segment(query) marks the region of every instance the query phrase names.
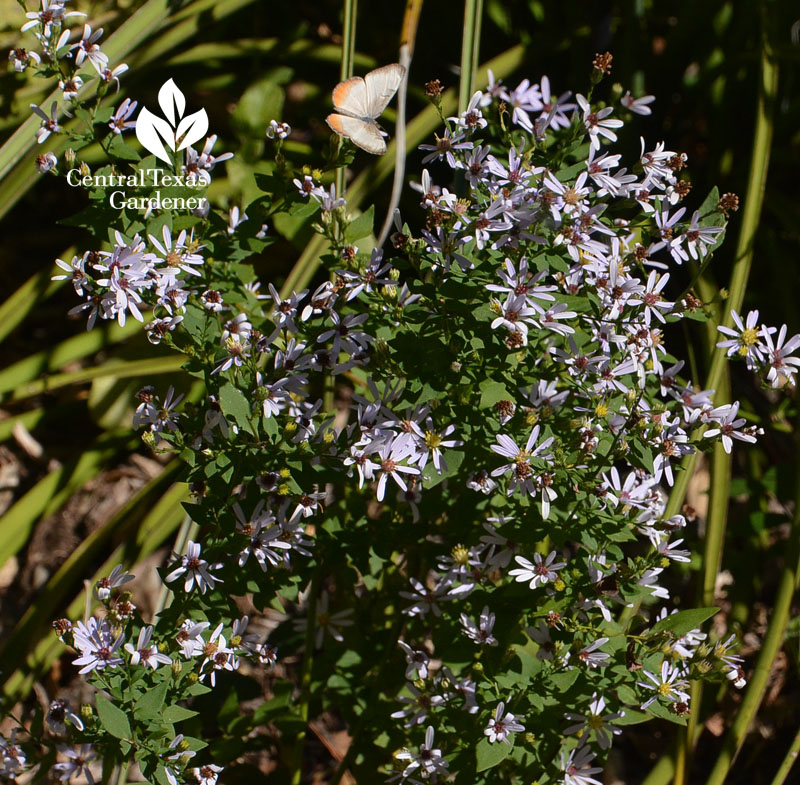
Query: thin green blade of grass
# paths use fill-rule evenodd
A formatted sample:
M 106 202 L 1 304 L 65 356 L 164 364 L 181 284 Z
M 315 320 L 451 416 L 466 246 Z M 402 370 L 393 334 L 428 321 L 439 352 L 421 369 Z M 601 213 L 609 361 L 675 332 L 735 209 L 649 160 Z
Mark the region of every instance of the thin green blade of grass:
M 0 307 L 0 341 L 4 340 L 26 317 L 35 307 L 48 298 L 64 285 L 65 281 L 51 281 L 52 270 L 48 268 L 33 275 L 5 300 Z M 63 256 L 69 257 L 74 254 L 74 248 L 69 248 Z
M 44 373 L 53 372 L 67 364 L 88 356 L 142 332 L 142 325 L 132 319 L 123 327 L 116 322 L 104 327 L 95 329 L 64 340 L 52 348 L 29 356 L 0 371 L 0 396 L 38 378 Z
M 81 384 L 97 379 L 111 377 L 119 379 L 138 378 L 147 378 L 151 376 L 172 373 L 180 369 L 186 358 L 182 355 L 172 355 L 164 357 L 146 358 L 128 361 L 108 362 L 96 367 L 87 368 L 72 372 L 61 373 L 24 383 L 10 394 L 10 401 L 17 401 L 74 384 Z
M 275 54 L 284 62 L 301 59 L 319 62 L 338 63 L 341 57 L 341 47 L 333 44 L 323 44 L 307 39 L 300 39 L 289 44 L 277 38 L 239 39 L 233 42 L 209 42 L 197 44 L 185 51 L 179 52 L 169 57 L 166 62 L 167 66 L 193 65 L 199 63 L 207 64 L 212 61 L 235 59 L 246 57 Z M 353 52 L 353 66 L 365 69 L 374 69 L 378 64 L 374 57 L 360 52 Z
M 459 115 L 465 111 L 475 90 L 479 57 L 479 45 L 483 0 L 465 0 L 462 36 L 458 106 Z

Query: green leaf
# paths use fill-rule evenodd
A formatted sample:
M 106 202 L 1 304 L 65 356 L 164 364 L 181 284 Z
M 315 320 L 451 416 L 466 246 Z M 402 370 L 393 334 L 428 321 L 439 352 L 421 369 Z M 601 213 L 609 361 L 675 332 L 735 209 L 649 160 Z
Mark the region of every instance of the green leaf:
M 507 758 L 512 753 L 513 745 L 498 741 L 494 743 L 490 743 L 488 738 L 482 738 L 476 747 L 477 772 L 482 772 L 497 765 Z
M 197 683 L 192 684 L 185 689 L 186 695 L 191 696 L 197 696 L 205 694 L 211 691 L 211 688 L 199 682 L 195 682 Z
M 720 609 L 717 606 L 680 611 L 665 618 L 652 627 L 650 631 L 653 634 L 664 632 L 669 632 L 673 633 L 675 637 L 680 637 L 699 626 L 705 621 L 717 613 Z
M 654 716 L 671 722 L 677 724 L 686 726 L 687 722 L 686 719 L 674 713 L 657 701 L 649 705 L 646 711 Z
M 479 408 L 487 408 L 492 406 L 501 400 L 515 400 L 503 383 L 487 379 L 480 384 L 479 388 L 481 393 Z
M 231 416 L 241 428 L 254 435 L 255 435 L 249 418 L 251 413 L 250 403 L 241 391 L 232 384 L 228 383 L 220 389 L 219 401 L 223 413 L 227 416 Z
M 102 696 L 99 693 L 96 697 L 96 705 L 99 718 L 102 725 L 112 736 L 121 739 L 130 739 L 132 735 L 130 724 L 127 715 L 119 708 Z
M 114 135 L 108 147 L 109 154 L 121 160 L 137 162 L 142 159 L 138 152 L 124 141 L 121 135 Z
M 144 692 L 134 705 L 134 716 L 137 718 L 149 718 L 158 715 L 162 709 L 169 684 L 166 679 L 155 687 Z
M 374 220 L 374 205 L 371 205 L 369 209 L 356 218 L 346 227 L 344 235 L 346 241 L 352 243 L 371 234 L 373 230 Z
M 177 723 L 195 716 L 199 713 L 197 712 L 178 705 L 172 705 L 164 709 L 162 716 L 165 721 L 171 723 Z
M 570 688 L 574 684 L 578 677 L 579 673 L 578 669 L 574 668 L 572 670 L 550 675 L 547 679 L 547 683 L 553 687 L 554 687 L 556 692 L 563 692 Z

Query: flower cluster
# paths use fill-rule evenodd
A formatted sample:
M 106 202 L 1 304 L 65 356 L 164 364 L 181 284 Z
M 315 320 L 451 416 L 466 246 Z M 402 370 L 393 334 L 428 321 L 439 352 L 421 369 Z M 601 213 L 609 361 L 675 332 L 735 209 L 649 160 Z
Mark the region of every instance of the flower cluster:
M 800 334 L 787 339 L 787 325 L 782 325 L 780 329 L 773 327 L 759 324 L 759 311 L 755 310 L 749 312 L 745 320 L 735 311 L 730 313 L 736 328 L 721 326 L 717 328 L 727 339 L 717 343 L 717 347 L 724 349 L 727 356 L 744 360 L 748 369 L 752 371 L 766 372 L 766 379 L 771 388 L 779 388 L 785 385 L 795 386 L 795 375 L 800 364 L 800 357 L 792 355 L 800 346 Z M 741 419 L 735 421 L 736 409 L 730 413 L 723 426 L 726 430 L 725 435 L 741 438 L 736 430 L 742 423 Z

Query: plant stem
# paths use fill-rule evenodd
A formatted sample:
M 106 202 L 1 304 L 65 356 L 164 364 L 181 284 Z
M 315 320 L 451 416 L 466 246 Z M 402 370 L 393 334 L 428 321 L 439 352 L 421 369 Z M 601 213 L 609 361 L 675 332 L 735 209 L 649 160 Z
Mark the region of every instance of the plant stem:
M 318 563 L 313 573 L 308 595 L 306 616 L 307 620 L 307 626 L 305 638 L 305 647 L 300 678 L 300 687 L 301 693 L 299 705 L 299 712 L 303 723 L 295 741 L 294 759 L 294 770 L 292 774 L 292 785 L 300 785 L 302 779 L 303 757 L 308 722 L 310 695 L 310 687 L 312 675 L 315 646 L 316 620 L 316 611 L 321 573 L 321 568 Z
M 344 0 L 343 23 L 343 35 L 340 68 L 340 81 L 345 81 L 353 76 L 353 70 L 355 46 L 358 0 Z M 337 196 L 344 192 L 345 180 L 345 167 L 340 167 L 336 170 L 335 179 L 335 184 Z
M 478 57 L 483 0 L 465 0 L 464 20 L 463 24 L 458 109 L 459 114 L 465 112 L 475 88 Z
M 406 70 L 397 94 L 397 117 L 395 127 L 395 162 L 392 192 L 386 217 L 376 244 L 379 249 L 383 246 L 391 230 L 394 214 L 399 204 L 405 177 L 406 149 L 406 111 L 409 74 L 423 0 L 408 0 L 401 30 L 401 39 L 399 53 L 399 62 Z
M 772 114 L 777 93 L 778 79 L 778 66 L 774 61 L 770 45 L 764 32 L 761 56 L 761 81 L 758 97 L 753 148 L 741 226 L 727 303 L 729 308 L 722 322 L 726 326 L 733 326 L 731 312 L 741 308 L 752 262 L 754 241 L 761 214 L 771 149 L 773 126 Z M 665 512 L 665 517 L 669 517 L 679 512 L 684 500 L 689 481 L 694 471 L 698 455 L 696 452 L 686 456 L 682 464 L 683 471 L 679 473 Z M 716 390 L 719 385 L 726 358 L 726 350 L 715 347 L 705 388 Z M 716 403 L 721 400 L 720 396 L 715 396 Z
M 720 751 L 713 769 L 707 781 L 707 785 L 723 785 L 733 763 L 745 739 L 748 730 L 757 712 L 763 698 L 772 666 L 782 646 L 791 610 L 791 605 L 800 571 L 798 556 L 800 549 L 800 475 L 797 482 L 798 493 L 785 561 L 781 574 L 778 590 L 768 628 L 747 692 Z
M 790 747 L 775 776 L 772 781 L 771 785 L 783 785 L 800 752 L 800 729 L 799 729 Z

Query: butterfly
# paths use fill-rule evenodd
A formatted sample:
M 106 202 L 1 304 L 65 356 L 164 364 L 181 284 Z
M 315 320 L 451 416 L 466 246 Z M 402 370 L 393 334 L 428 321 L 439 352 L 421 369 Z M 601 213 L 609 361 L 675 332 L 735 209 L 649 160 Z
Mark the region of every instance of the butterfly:
M 373 70 L 363 77 L 353 77 L 338 84 L 333 91 L 333 104 L 338 114 L 330 114 L 326 119 L 327 124 L 339 135 L 348 138 L 355 144 L 371 154 L 380 155 L 386 152 L 387 146 L 376 120 L 380 116 L 399 87 L 405 75 L 405 67 L 396 63 Z

